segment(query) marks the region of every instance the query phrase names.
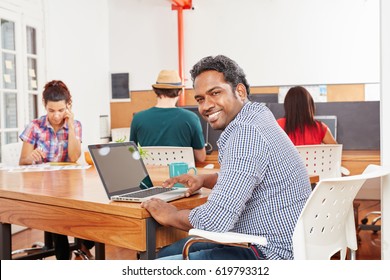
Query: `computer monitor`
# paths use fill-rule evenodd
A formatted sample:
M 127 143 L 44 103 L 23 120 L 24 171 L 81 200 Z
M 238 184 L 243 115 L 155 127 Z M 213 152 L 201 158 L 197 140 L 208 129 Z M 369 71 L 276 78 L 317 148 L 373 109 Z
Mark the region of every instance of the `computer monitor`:
M 326 124 L 330 130 L 334 138 L 337 140 L 337 116 L 333 115 L 319 115 L 314 117 L 315 119 L 320 121 Z
M 253 102 L 266 103 L 266 104 L 271 103 L 278 103 L 278 94 L 250 94 L 248 98 L 249 98 L 249 100 Z

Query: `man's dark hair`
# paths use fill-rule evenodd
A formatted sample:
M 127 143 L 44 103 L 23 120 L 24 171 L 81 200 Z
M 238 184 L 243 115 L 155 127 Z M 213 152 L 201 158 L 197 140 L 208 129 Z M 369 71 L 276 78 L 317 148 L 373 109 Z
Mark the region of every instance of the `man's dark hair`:
M 165 96 L 170 98 L 174 98 L 178 96 L 181 90 L 182 89 L 170 89 L 154 88 L 153 86 L 153 89 L 157 96 Z
M 245 74 L 241 67 L 233 60 L 223 55 L 218 55 L 216 56 L 209 56 L 202 59 L 197 63 L 195 64 L 190 72 L 193 83 L 198 75 L 206 71 L 210 70 L 214 70 L 218 72 L 223 73 L 225 79 L 230 85 L 233 91 L 234 91 L 238 84 L 243 84 L 246 88 L 247 94 L 250 95 L 250 87 Z

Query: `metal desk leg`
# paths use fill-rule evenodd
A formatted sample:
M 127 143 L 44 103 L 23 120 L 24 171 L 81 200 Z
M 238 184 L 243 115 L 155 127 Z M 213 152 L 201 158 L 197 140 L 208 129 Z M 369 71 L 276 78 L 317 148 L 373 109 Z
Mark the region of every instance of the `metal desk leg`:
M 12 249 L 11 229 L 11 224 L 4 223 L 0 223 L 0 242 L 1 246 L 0 253 L 0 259 L 3 260 L 11 260 L 12 258 L 12 254 L 11 247 Z
M 98 260 L 104 260 L 105 258 L 105 244 L 103 243 L 95 242 L 95 259 Z
M 157 223 L 153 218 L 150 218 L 146 219 L 146 252 L 141 252 L 140 255 L 139 259 L 146 260 L 151 260 L 156 258 L 156 235 Z

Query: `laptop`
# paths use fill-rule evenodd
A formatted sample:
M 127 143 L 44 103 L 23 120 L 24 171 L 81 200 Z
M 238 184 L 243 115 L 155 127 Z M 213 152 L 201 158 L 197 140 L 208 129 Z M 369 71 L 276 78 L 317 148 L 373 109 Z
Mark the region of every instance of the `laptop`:
M 153 185 L 147 170 L 139 153 L 137 146 L 133 141 L 127 142 L 87 145 L 91 156 L 107 194 L 108 198 L 114 201 L 142 202 L 152 198 L 158 198 L 168 202 L 177 199 L 185 197 L 186 188 L 164 188 Z

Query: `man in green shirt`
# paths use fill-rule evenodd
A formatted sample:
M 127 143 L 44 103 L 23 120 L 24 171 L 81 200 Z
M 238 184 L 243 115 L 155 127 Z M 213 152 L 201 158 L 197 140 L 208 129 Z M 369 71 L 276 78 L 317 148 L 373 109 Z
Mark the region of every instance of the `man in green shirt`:
M 197 162 L 201 162 L 205 161 L 206 156 L 204 136 L 199 118 L 195 113 L 185 109 L 176 107 L 179 96 L 184 86 L 177 72 L 173 70 L 162 70 L 158 76 L 156 84 L 152 85 L 153 89 L 157 96 L 157 104 L 153 107 L 135 114 L 131 125 L 130 140 L 140 144 L 142 146 L 169 146 L 192 147 L 194 151 L 194 157 Z

